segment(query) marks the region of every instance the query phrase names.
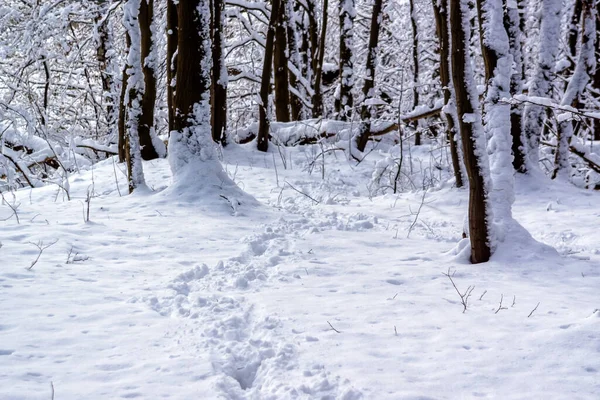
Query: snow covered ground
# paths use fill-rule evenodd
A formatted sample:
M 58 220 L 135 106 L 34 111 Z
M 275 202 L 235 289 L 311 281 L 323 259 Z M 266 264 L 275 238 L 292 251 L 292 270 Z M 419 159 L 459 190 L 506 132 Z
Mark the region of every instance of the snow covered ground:
M 533 242 L 522 232 L 507 242 L 488 264 L 470 265 L 454 251 L 461 238 L 468 193 L 445 184 L 434 190 L 373 196 L 367 184 L 380 155 L 374 152 L 358 167 L 336 151 L 327 152 L 323 173 L 317 145 L 258 154 L 251 145 L 227 147 L 223 163 L 236 184 L 259 201 L 241 197 L 234 208 L 214 190 L 214 199 L 183 197 L 168 189 L 170 174 L 166 159 L 144 164 L 150 192 L 125 196 L 125 178 L 111 159 L 71 177 L 71 202 L 56 185 L 4 195 L 17 211 L 19 222 L 5 203 L 0 211 L 0 399 L 321 399 L 600 399 L 600 249 L 598 193 L 580 190 L 564 183 L 518 178 L 514 216 L 540 243 Z M 474 286 L 465 312 L 447 271 L 461 294 Z M 92 192 L 89 221 L 85 222 L 87 191 Z M 40 250 L 48 245 L 32 268 Z

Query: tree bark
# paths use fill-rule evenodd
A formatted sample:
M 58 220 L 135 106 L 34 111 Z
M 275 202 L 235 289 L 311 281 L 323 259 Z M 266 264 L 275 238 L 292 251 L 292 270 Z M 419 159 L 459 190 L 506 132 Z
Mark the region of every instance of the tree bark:
M 154 14 L 154 0 L 141 0 L 138 19 L 141 35 L 141 63 L 143 72 L 144 84 L 144 88 L 141 99 L 141 111 L 138 122 L 138 132 L 141 149 L 141 155 L 144 160 L 151 160 L 159 157 L 153 143 L 152 137 L 154 134 L 154 110 L 157 92 L 156 86 L 155 65 L 156 61 L 150 58 L 153 45 L 152 30 L 151 30 Z
M 452 97 L 452 86 L 450 74 L 449 57 L 449 44 L 450 33 L 448 27 L 448 12 L 447 8 L 448 0 L 433 0 L 434 12 L 436 23 L 436 32 L 439 44 L 440 62 L 440 79 L 443 92 L 445 109 L 444 113 L 446 118 L 446 136 L 450 146 L 450 151 L 455 180 L 457 188 L 463 187 L 463 179 L 461 171 L 456 128 L 456 117 L 453 105 L 454 101 Z
M 471 246 L 471 263 L 478 263 L 487 262 L 491 256 L 490 237 L 491 211 L 488 202 L 488 182 L 489 178 L 485 163 L 485 148 L 480 116 L 478 114 L 478 96 L 475 87 L 468 46 L 470 42 L 470 35 L 467 0 L 450 0 L 449 7 L 450 13 L 452 79 L 455 93 L 459 128 L 462 140 L 463 152 L 469 183 L 469 234 Z
M 211 115 L 212 127 L 212 137 L 214 141 L 222 145 L 226 145 L 227 111 L 227 72 L 224 55 L 224 44 L 223 31 L 224 25 L 223 20 L 224 4 L 224 0 L 212 0 L 212 16 L 211 20 L 212 24 L 212 55 L 213 65 L 212 70 L 211 103 L 212 111 Z
M 584 91 L 596 67 L 595 45 L 596 37 L 596 6 L 593 0 L 581 0 L 582 9 L 581 22 L 579 54 L 573 74 L 567 86 L 561 105 L 577 108 L 580 103 L 580 98 Z M 555 166 L 552 175 L 552 180 L 562 174 L 567 180 L 570 176 L 569 151 L 571 139 L 573 135 L 573 123 L 570 121 L 559 121 L 557 129 L 557 148 L 555 154 Z
M 128 75 L 127 71 L 128 67 L 127 61 L 124 62 L 122 73 L 121 90 L 119 100 L 118 125 L 118 158 L 121 163 L 126 161 L 127 148 L 126 147 L 126 131 L 125 124 L 127 106 L 125 100 L 126 99 Z M 131 46 L 131 39 L 128 32 L 126 30 L 125 35 L 126 53 L 128 53 Z
M 290 0 L 279 0 L 279 11 L 277 17 L 275 30 L 274 53 L 273 61 L 274 67 L 275 103 L 275 109 L 277 121 L 286 122 L 290 122 L 290 94 L 289 89 L 288 66 L 287 38 L 286 9 L 287 7 L 286 2 Z
M 174 99 L 175 92 L 174 79 L 176 78 L 177 68 L 177 62 L 176 55 L 178 40 L 178 24 L 177 7 L 173 0 L 167 0 L 166 11 L 166 27 L 167 35 L 166 58 L 167 93 L 168 121 L 168 126 L 169 134 L 174 128 L 174 120 L 175 116 Z
M 510 83 L 510 94 L 513 96 L 522 94 L 526 78 L 523 50 L 523 41 L 524 35 L 525 19 L 523 15 L 520 11 L 523 7 L 523 0 L 518 0 L 513 3 L 509 2 L 505 2 L 505 8 L 504 25 L 509 37 L 509 46 L 510 52 L 513 58 L 514 67 Z M 511 106 L 511 117 L 510 121 L 512 141 L 513 165 L 514 170 L 520 173 L 526 173 L 526 150 L 522 127 L 522 108 L 515 104 Z
M 287 34 L 289 57 L 291 63 L 300 74 L 303 69 L 298 46 L 296 18 L 292 18 L 298 14 L 297 6 L 300 7 L 300 3 L 289 0 L 285 1 L 286 12 Z M 299 95 L 303 95 L 305 92 L 295 74 L 290 71 L 289 77 L 290 83 L 290 87 L 294 89 L 298 93 L 290 92 L 290 102 L 291 120 L 296 121 L 302 118 L 303 105 Z M 296 4 L 296 8 L 292 5 Z
M 315 65 L 313 69 L 315 74 L 314 93 L 312 100 L 313 106 L 313 118 L 323 117 L 324 112 L 321 88 L 322 76 L 322 70 L 324 58 L 328 18 L 328 0 L 323 0 L 322 18 L 321 27 L 321 33 L 318 50 L 315 56 Z
M 354 83 L 354 76 L 352 55 L 353 39 L 353 26 L 355 15 L 354 0 L 339 0 L 339 17 L 340 29 L 339 52 L 339 67 L 340 85 L 339 96 L 335 101 L 335 110 L 339 120 L 346 121 L 351 117 L 353 104 L 352 90 Z
M 370 33 L 366 64 L 366 75 L 363 88 L 363 103 L 361 107 L 361 122 L 356 140 L 357 149 L 362 152 L 365 150 L 369 137 L 371 121 L 371 107 L 366 104 L 367 100 L 374 97 L 374 83 L 377 55 L 377 50 L 379 38 L 380 23 L 382 11 L 382 6 L 383 0 L 375 0 L 374 2 L 370 27 Z
M 268 114 L 269 96 L 271 89 L 271 69 L 273 58 L 273 52 L 275 32 L 275 26 L 277 22 L 277 17 L 280 11 L 280 0 L 272 0 L 271 14 L 267 33 L 265 49 L 265 54 L 263 62 L 263 68 L 261 80 L 260 97 L 261 103 L 259 106 L 259 128 L 257 136 L 257 150 L 265 152 L 268 150 L 268 146 L 270 126 L 270 122 Z
M 600 93 L 600 65 L 598 65 L 598 60 L 600 57 L 600 2 L 597 3 L 596 10 L 596 35 L 595 50 L 597 63 L 595 72 L 593 78 L 592 83 L 592 87 L 597 91 L 595 92 Z M 600 140 L 600 121 L 594 119 L 593 124 L 593 140 L 598 141 Z M 597 93 L 596 98 L 600 97 Z
M 413 73 L 413 111 L 419 104 L 419 94 L 418 87 L 419 79 L 418 36 L 418 32 L 417 19 L 415 7 L 415 0 L 409 0 L 409 6 L 412 40 L 413 40 L 412 49 Z M 418 129 L 418 122 L 414 122 L 415 136 L 415 145 L 421 145 L 421 133 Z

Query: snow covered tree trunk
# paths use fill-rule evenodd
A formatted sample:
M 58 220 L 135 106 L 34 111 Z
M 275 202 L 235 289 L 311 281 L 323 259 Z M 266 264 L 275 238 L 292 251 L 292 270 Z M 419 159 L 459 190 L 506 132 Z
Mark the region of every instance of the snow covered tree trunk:
M 288 65 L 287 37 L 286 10 L 287 6 L 286 3 L 290 0 L 279 0 L 279 11 L 277 17 L 275 30 L 274 53 L 273 61 L 274 67 L 275 103 L 275 110 L 277 121 L 286 122 L 290 122 L 290 95 L 289 88 Z
M 290 104 L 291 120 L 296 121 L 302 119 L 303 105 L 300 95 L 306 97 L 306 90 L 298 81 L 302 78 L 296 76 L 296 73 L 300 74 L 303 69 L 300 52 L 299 52 L 297 35 L 298 25 L 297 19 L 298 15 L 299 2 L 295 2 L 292 0 L 286 0 L 287 33 L 289 57 L 289 61 L 295 69 L 294 73 L 291 70 L 289 76 L 291 93 L 290 94 Z
M 596 36 L 595 47 L 596 59 L 600 58 L 600 2 L 598 2 L 596 8 Z M 593 77 L 592 86 L 596 92 L 596 99 L 600 99 L 600 67 L 597 62 L 595 73 Z M 596 119 L 593 122 L 593 140 L 597 141 L 600 140 L 600 121 Z
M 114 112 L 115 100 L 112 94 L 115 85 L 113 80 L 111 71 L 109 71 L 110 58 L 111 38 L 109 34 L 109 20 L 108 11 L 109 5 L 107 0 L 97 0 L 98 8 L 96 16 L 94 19 L 95 27 L 96 53 L 102 86 L 104 101 L 106 102 L 107 122 L 110 127 L 116 121 L 117 117 Z
M 419 50 L 417 18 L 415 4 L 415 0 L 409 0 L 409 6 L 412 40 L 412 52 L 413 74 L 413 110 L 416 109 L 419 104 L 419 92 L 418 88 L 419 82 Z M 415 145 L 421 145 L 421 134 L 418 128 L 418 121 L 414 121 L 415 135 Z
M 363 103 L 361 106 L 361 121 L 358 133 L 354 139 L 356 144 L 356 148 L 362 153 L 365 149 L 369 138 L 371 127 L 371 108 L 368 104 L 368 100 L 374 97 L 375 78 L 375 74 L 377 58 L 377 51 L 379 39 L 379 33 L 381 25 L 382 7 L 383 0 L 374 0 L 370 29 L 370 33 L 367 54 L 365 77 L 363 89 Z
M 139 13 L 138 20 L 141 34 L 140 37 L 141 63 L 144 83 L 141 89 L 141 111 L 138 122 L 138 132 L 141 149 L 141 155 L 144 160 L 151 160 L 159 157 L 153 142 L 154 130 L 154 109 L 157 95 L 156 84 L 156 75 L 157 65 L 156 52 L 153 48 L 152 27 L 154 15 L 154 0 L 140 0 Z
M 575 66 L 575 61 L 577 54 L 577 50 L 579 27 L 581 19 L 582 11 L 582 0 L 572 0 L 574 2 L 571 16 L 569 22 L 567 33 L 568 57 L 569 65 L 565 72 L 565 75 L 568 76 L 572 74 L 574 70 Z
M 463 187 L 463 180 L 458 147 L 456 127 L 456 109 L 454 105 L 450 72 L 449 48 L 450 44 L 450 33 L 448 27 L 448 13 L 447 8 L 448 0 L 433 0 L 434 15 L 436 22 L 436 33 L 439 45 L 440 63 L 440 78 L 444 99 L 444 105 L 443 112 L 445 116 L 446 124 L 446 136 L 450 146 L 450 151 L 455 180 L 457 188 Z
M 477 6 L 480 29 L 480 38 L 485 68 L 486 87 L 483 108 L 483 121 L 484 129 L 487 139 L 487 152 L 489 156 L 491 179 L 493 183 L 493 189 L 488 193 L 493 209 L 496 239 L 503 241 L 512 221 L 512 205 L 514 201 L 514 189 L 511 127 L 511 114 L 510 105 L 500 101 L 510 97 L 510 86 L 513 62 L 509 47 L 509 38 L 503 23 L 504 15 L 503 0 L 477 0 Z
M 509 47 L 513 60 L 513 69 L 510 80 L 510 92 L 512 96 L 523 94 L 525 79 L 525 67 L 523 51 L 523 33 L 525 22 L 522 12 L 523 8 L 522 0 L 515 1 L 506 1 L 505 6 L 504 23 L 509 39 Z M 512 141 L 513 165 L 514 170 L 521 173 L 526 172 L 526 149 L 524 145 L 525 141 L 523 137 L 522 122 L 522 111 L 520 106 L 515 104 L 511 106 L 511 121 L 510 121 Z
M 124 10 L 123 23 L 130 39 L 130 44 L 127 59 L 127 81 L 123 83 L 127 88 L 125 102 L 127 105 L 125 126 L 126 130 L 125 143 L 129 192 L 131 193 L 136 189 L 145 185 L 140 144 L 139 131 L 140 117 L 142 113 L 142 105 L 144 78 L 142 67 L 142 50 L 140 26 L 138 24 L 138 20 L 140 12 L 140 2 L 146 0 L 128 0 L 124 6 Z
M 339 72 L 340 78 L 339 95 L 335 100 L 335 110 L 339 120 L 346 121 L 351 117 L 353 102 L 352 90 L 354 85 L 353 56 L 352 52 L 353 46 L 353 26 L 356 13 L 354 5 L 354 0 L 339 0 L 339 17 L 340 29 L 339 52 Z
M 119 162 L 125 162 L 127 150 L 126 147 L 126 128 L 127 106 L 126 99 L 128 75 L 128 62 L 125 60 L 122 70 L 121 90 L 119 98 L 118 123 L 118 152 Z M 125 49 L 127 54 L 129 53 L 131 45 L 131 39 L 127 29 L 125 32 Z
M 541 97 L 550 97 L 552 90 L 552 84 L 555 73 L 555 66 L 558 53 L 561 33 L 561 22 L 562 0 L 541 0 L 541 9 L 539 15 L 541 19 L 540 28 L 540 43 L 537 64 L 529 86 L 528 96 Z M 523 133 L 527 143 L 527 155 L 528 161 L 526 170 L 537 169 L 539 161 L 539 143 L 546 113 L 544 107 L 533 105 L 527 105 L 524 110 L 523 121 Z
M 486 140 L 480 117 L 478 95 L 468 47 L 470 40 L 469 7 L 468 0 L 450 0 L 449 7 L 450 13 L 452 80 L 455 93 L 459 128 L 462 140 L 463 152 L 469 183 L 469 208 L 468 217 L 469 235 L 471 247 L 471 263 L 478 263 L 487 262 L 491 255 L 492 246 L 495 240 L 492 227 L 493 215 L 490 199 L 491 184 L 489 166 L 486 150 Z
M 174 105 L 176 110 L 173 130 L 169 142 L 169 160 L 175 181 L 184 185 L 198 181 L 199 176 L 210 177 L 212 173 L 223 170 L 216 157 L 211 132 L 211 116 L 210 97 L 212 57 L 211 52 L 210 27 L 210 8 L 208 0 L 187 0 L 178 2 L 178 57 L 176 81 L 177 87 L 186 89 L 176 90 Z
M 581 0 L 582 6 L 582 11 L 579 54 L 573 74 L 569 82 L 560 105 L 575 107 L 579 104 L 579 100 L 596 68 L 595 46 L 596 36 L 596 8 L 593 0 Z M 566 179 L 570 179 L 569 147 L 573 134 L 573 125 L 570 120 L 559 118 L 557 133 L 557 147 L 555 155 L 555 165 L 552 176 L 552 180 L 560 176 Z
M 313 107 L 313 118 L 318 118 L 323 116 L 324 112 L 321 86 L 322 78 L 322 71 L 325 52 L 328 17 L 328 0 L 323 0 L 322 18 L 321 25 L 321 33 L 318 50 L 315 56 L 315 62 L 313 70 L 315 75 L 314 92 L 312 99 Z
M 212 0 L 212 60 L 213 64 L 212 69 L 211 104 L 212 110 L 211 116 L 212 126 L 212 137 L 215 142 L 225 145 L 226 141 L 227 117 L 227 94 L 228 76 L 225 62 L 224 43 L 224 0 Z
M 257 136 L 257 150 L 266 152 L 268 148 L 270 126 L 270 122 L 268 114 L 269 102 L 269 97 L 271 90 L 271 74 L 273 59 L 273 52 L 275 32 L 280 5 L 280 0 L 272 0 L 271 14 L 266 37 L 265 53 L 263 61 L 263 68 L 261 80 L 259 112 L 259 128 Z
M 166 58 L 167 95 L 168 119 L 168 126 L 169 134 L 174 128 L 175 111 L 174 104 L 175 82 L 177 67 L 177 62 L 176 57 L 178 38 L 178 24 L 177 7 L 174 0 L 167 0 L 166 9 L 166 30 L 167 35 Z

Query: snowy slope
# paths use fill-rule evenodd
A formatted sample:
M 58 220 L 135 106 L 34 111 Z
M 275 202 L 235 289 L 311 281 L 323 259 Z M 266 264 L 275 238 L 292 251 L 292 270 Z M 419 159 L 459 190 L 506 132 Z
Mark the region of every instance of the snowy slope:
M 373 153 L 357 167 L 335 151 L 327 154 L 324 175 L 319 163 L 309 164 L 321 150 L 307 146 L 259 154 L 250 146 L 231 146 L 224 151 L 225 167 L 232 179 L 250 195 L 233 199 L 216 184 L 211 199 L 195 198 L 166 188 L 171 177 L 164 159 L 143 164 L 150 192 L 120 197 L 115 174 L 122 194 L 127 190 L 124 178 L 111 159 L 72 177 L 72 201 L 67 201 L 56 186 L 4 195 L 18 212 L 19 224 L 8 205 L 0 208 L 0 271 L 0 399 L 51 399 L 97 399 L 137 398 L 208 399 L 598 399 L 600 393 L 600 284 L 597 195 L 561 183 L 517 180 L 514 216 L 543 246 L 520 232 L 500 248 L 489 264 L 473 266 L 455 254 L 461 237 L 468 194 L 446 186 L 438 190 L 372 197 L 367 185 L 375 163 L 386 155 Z M 443 274 L 449 271 L 460 292 L 474 285 L 466 313 L 449 278 Z M 86 191 L 93 190 L 89 222 L 84 222 Z M 28 271 L 39 252 L 35 244 L 49 245 L 58 239 Z

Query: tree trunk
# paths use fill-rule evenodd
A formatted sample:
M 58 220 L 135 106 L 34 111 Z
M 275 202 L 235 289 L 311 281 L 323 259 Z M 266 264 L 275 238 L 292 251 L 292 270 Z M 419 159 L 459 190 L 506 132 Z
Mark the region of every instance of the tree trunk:
M 596 10 L 596 38 L 595 47 L 596 57 L 597 63 L 595 72 L 593 77 L 592 86 L 596 91 L 598 93 L 600 93 L 600 65 L 598 65 L 598 58 L 600 58 L 600 2 L 597 3 Z M 593 140 L 600 141 L 600 121 L 596 119 L 593 122 Z M 595 96 L 598 98 L 598 95 Z
M 523 7 L 522 0 L 518 0 L 515 2 L 505 2 L 505 8 L 504 23 L 509 39 L 509 46 L 510 52 L 513 58 L 514 67 L 510 83 L 510 93 L 512 96 L 522 94 L 526 78 L 523 51 L 523 32 L 525 25 L 525 20 L 523 14 L 519 12 Z M 513 167 L 515 171 L 522 173 L 526 173 L 526 151 L 522 128 L 522 111 L 520 106 L 515 104 L 511 106 L 511 118 L 510 122 L 512 141 Z
M 141 3 L 146 0 L 128 0 L 124 8 L 123 23 L 130 39 L 129 52 L 127 58 L 127 64 L 128 75 L 126 83 L 127 90 L 126 95 L 127 110 L 126 108 L 125 145 L 129 192 L 131 193 L 136 189 L 145 185 L 145 181 L 143 171 L 141 150 L 139 132 L 140 128 L 141 116 L 143 113 L 143 90 L 142 83 L 144 79 L 141 59 L 143 60 L 141 24 L 139 20 L 141 15 Z
M 141 65 L 143 70 L 144 88 L 142 92 L 141 105 L 141 111 L 138 122 L 138 132 L 141 149 L 141 155 L 144 160 L 151 160 L 159 157 L 154 145 L 152 138 L 154 135 L 154 110 L 157 92 L 156 87 L 156 78 L 155 74 L 156 62 L 155 57 L 151 55 L 153 44 L 152 32 L 151 28 L 153 19 L 153 0 L 141 0 L 140 5 L 138 18 L 141 35 Z
M 301 73 L 302 67 L 301 56 L 299 52 L 297 36 L 297 28 L 296 18 L 298 13 L 293 4 L 300 8 L 300 3 L 290 0 L 286 0 L 285 3 L 286 10 L 285 10 L 287 29 L 287 33 L 289 57 L 289 61 L 295 68 L 298 73 Z M 290 71 L 289 77 L 291 90 L 290 97 L 290 102 L 291 120 L 294 121 L 300 120 L 302 116 L 303 105 L 299 95 L 305 95 L 305 91 L 294 73 Z
M 185 90 L 176 90 L 174 100 L 175 115 L 174 126 L 169 142 L 169 160 L 175 181 L 189 187 L 193 179 L 205 179 L 214 174 L 221 173 L 222 169 L 216 158 L 211 130 L 211 109 L 210 100 L 212 63 L 210 29 L 210 7 L 209 0 L 187 0 L 178 2 L 178 47 L 176 85 Z
M 370 134 L 371 120 L 371 108 L 367 104 L 367 100 L 374 98 L 374 93 L 375 73 L 377 57 L 377 50 L 379 38 L 380 23 L 382 11 L 382 0 L 375 0 L 374 2 L 370 28 L 370 33 L 366 64 L 366 75 L 363 88 L 363 103 L 361 107 L 361 122 L 356 140 L 357 149 L 362 152 L 364 151 Z
M 448 0 L 433 0 L 434 12 L 436 23 L 436 32 L 439 44 L 440 62 L 440 78 L 444 99 L 446 123 L 446 136 L 450 146 L 450 151 L 456 185 L 458 188 L 463 187 L 463 179 L 461 169 L 456 131 L 456 117 L 453 104 L 452 87 L 449 62 L 449 44 L 450 33 L 448 27 L 448 13 L 447 8 Z
M 354 83 L 354 76 L 352 55 L 353 39 L 353 25 L 356 14 L 354 6 L 354 0 L 339 0 L 340 39 L 339 44 L 339 67 L 340 85 L 339 96 L 335 101 L 335 110 L 339 120 L 346 121 L 351 117 L 353 103 L 352 90 Z
M 261 103 L 259 106 L 259 128 L 257 136 L 257 150 L 266 152 L 268 148 L 268 144 L 270 127 L 270 122 L 268 114 L 269 100 L 269 96 L 271 89 L 271 69 L 273 58 L 273 52 L 275 32 L 275 26 L 277 22 L 277 17 L 280 11 L 280 0 L 272 0 L 271 14 L 267 33 L 265 49 L 265 54 L 263 62 L 263 68 L 261 80 L 260 97 Z
M 167 35 L 166 58 L 167 94 L 168 120 L 168 126 L 169 134 L 174 128 L 175 109 L 174 106 L 174 92 L 175 94 L 174 79 L 176 77 L 177 65 L 176 55 L 178 40 L 178 24 L 177 7 L 173 0 L 167 0 L 166 11 L 166 27 Z
M 510 98 L 510 91 L 512 67 L 512 57 L 509 46 L 509 38 L 504 25 L 503 0 L 477 0 L 477 8 L 479 20 L 481 49 L 484 60 L 486 85 L 483 112 L 484 131 L 487 137 L 487 151 L 489 155 L 489 162 L 493 167 L 490 172 L 490 176 L 493 183 L 491 191 L 488 195 L 493 207 L 494 221 L 497 227 L 495 234 L 500 241 L 504 240 L 506 234 L 512 221 L 512 205 L 514 201 L 514 187 L 511 124 L 511 108 L 509 104 L 501 103 L 502 98 Z
M 489 202 L 489 166 L 487 162 L 484 134 L 478 109 L 478 96 L 473 73 L 468 46 L 470 42 L 470 25 L 468 19 L 468 0 L 450 0 L 451 56 L 453 86 L 455 93 L 459 128 L 462 140 L 463 152 L 469 183 L 469 234 L 471 246 L 471 263 L 478 263 L 487 262 L 491 255 L 491 208 Z
M 415 0 L 409 0 L 409 7 L 412 38 L 413 42 L 412 47 L 413 75 L 413 111 L 419 104 L 419 94 L 418 87 L 419 79 L 418 36 L 417 18 L 414 4 Z M 421 133 L 418 129 L 418 121 L 414 121 L 415 137 L 415 145 L 421 145 Z
M 323 102 L 321 89 L 322 75 L 322 70 L 324 58 L 327 29 L 328 11 L 328 0 L 323 0 L 323 6 L 322 13 L 323 13 L 321 25 L 321 35 L 318 49 L 315 55 L 315 65 L 313 69 L 315 74 L 314 93 L 312 100 L 313 106 L 313 118 L 322 117 L 324 113 L 323 106 Z
M 114 108 L 115 100 L 112 96 L 112 92 L 114 85 L 112 75 L 109 70 L 109 60 L 108 55 L 109 43 L 108 16 L 106 15 L 108 7 L 108 0 L 98 0 L 98 12 L 95 18 L 96 40 L 96 56 L 98 63 L 103 92 L 103 98 L 106 103 L 107 123 L 109 127 L 115 122 Z
M 290 122 L 290 97 L 288 71 L 288 64 L 286 14 L 287 7 L 285 3 L 290 0 L 279 0 L 279 11 L 277 17 L 275 30 L 274 53 L 273 62 L 274 68 L 275 104 L 275 109 L 277 121 L 286 122 Z
M 126 142 L 126 112 L 127 108 L 126 99 L 128 75 L 127 71 L 128 67 L 127 61 L 124 62 L 122 73 L 121 90 L 119 100 L 118 125 L 118 154 L 119 162 L 125 162 L 127 153 Z M 126 53 L 129 53 L 131 45 L 131 39 L 129 34 L 126 30 L 125 35 Z
M 569 106 L 576 108 L 580 102 L 580 98 L 584 91 L 596 67 L 595 45 L 596 37 L 596 7 L 593 0 L 581 0 L 582 8 L 580 37 L 579 56 L 573 74 L 569 82 L 560 105 Z M 573 135 L 573 125 L 571 121 L 559 121 L 557 129 L 557 148 L 555 154 L 555 165 L 552 176 L 552 180 L 562 174 L 567 180 L 570 176 L 569 152 L 570 142 Z
M 212 0 L 212 41 L 212 57 L 213 65 L 212 70 L 211 103 L 212 111 L 211 115 L 212 125 L 212 137 L 215 142 L 225 145 L 226 141 L 227 101 L 227 85 L 228 77 L 225 63 L 223 30 L 224 26 L 223 16 L 224 8 L 224 0 Z
M 550 98 L 555 71 L 555 66 L 559 48 L 562 5 L 560 1 L 552 0 L 541 0 L 542 6 L 539 14 L 541 19 L 540 28 L 540 44 L 538 52 L 538 61 L 529 88 L 529 96 L 543 97 Z M 529 105 L 524 108 L 523 121 L 523 134 L 525 138 L 527 147 L 526 151 L 528 160 L 526 169 L 538 169 L 540 136 L 542 131 L 546 112 L 542 106 Z

